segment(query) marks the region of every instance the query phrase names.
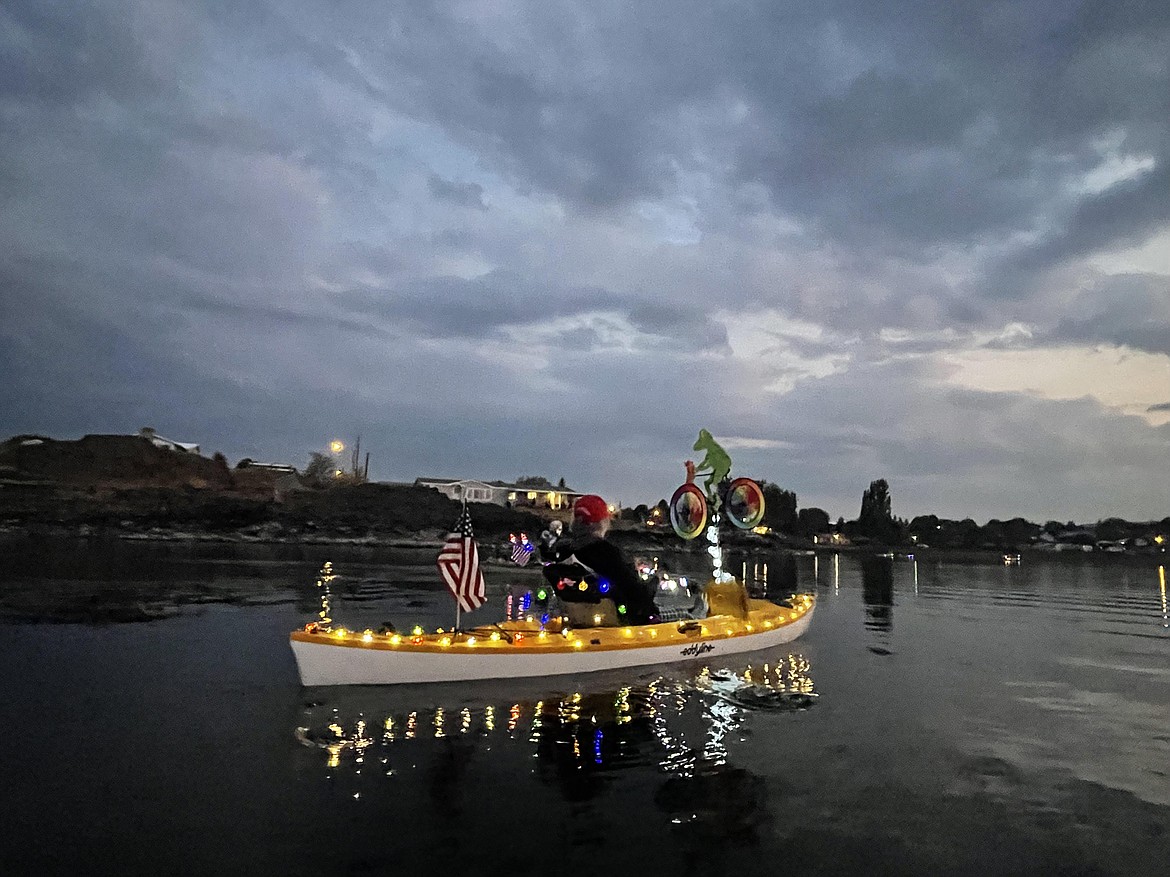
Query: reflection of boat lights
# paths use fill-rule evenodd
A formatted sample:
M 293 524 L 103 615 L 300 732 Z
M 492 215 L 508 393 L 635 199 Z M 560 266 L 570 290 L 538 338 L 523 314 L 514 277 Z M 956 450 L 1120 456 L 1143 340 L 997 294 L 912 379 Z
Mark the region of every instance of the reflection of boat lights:
M 1165 567 L 1160 565 L 1158 570 L 1159 574 L 1159 581 L 1164 627 L 1170 627 L 1170 616 L 1168 610 L 1166 580 Z
M 372 739 L 365 736 L 366 723 L 364 719 L 359 719 L 357 723 L 355 745 L 359 752 L 366 748 L 374 742 Z
M 459 706 L 458 734 L 469 741 L 485 740 L 486 749 L 492 750 L 491 736 L 503 731 L 511 741 L 537 746 L 536 757 L 569 758 L 578 769 L 611 768 L 627 764 L 655 764 L 662 772 L 687 778 L 730 761 L 729 745 L 752 711 L 785 707 L 784 694 L 815 696 L 807 660 L 800 654 L 790 654 L 780 660 L 745 666 L 739 673 L 702 667 L 689 682 L 659 678 L 647 684 L 585 694 L 579 691 L 562 697 L 506 706 Z M 428 762 L 411 756 L 412 747 L 455 734 L 448 707 L 435 706 L 421 712 L 387 716 L 375 724 L 359 713 L 346 730 L 340 717 L 330 720 L 323 735 L 314 738 L 306 727 L 296 729 L 301 743 L 322 749 L 329 774 L 348 765 L 354 776 L 362 776 L 366 763 L 380 764 L 374 776 L 399 777 L 403 769 L 416 769 Z M 630 760 L 628 742 L 651 734 L 662 750 L 652 761 Z M 496 719 L 505 710 L 510 714 L 505 729 Z M 684 714 L 697 715 L 702 719 L 698 729 Z M 381 725 L 382 735 L 369 735 L 369 728 Z M 521 724 L 527 725 L 522 737 L 515 734 Z M 363 785 L 360 795 L 365 798 L 369 788 Z M 431 734 L 418 730 L 430 726 Z
M 811 668 L 810 663 L 802 656 L 788 655 L 788 683 L 790 690 L 805 694 L 812 694 L 814 690 L 813 681 L 808 673 Z
M 341 727 L 335 723 L 331 723 L 327 728 L 333 732 L 338 739 L 330 744 L 326 747 L 328 753 L 327 766 L 331 769 L 340 766 L 340 756 L 343 749 L 349 744 L 345 739 L 345 732 Z

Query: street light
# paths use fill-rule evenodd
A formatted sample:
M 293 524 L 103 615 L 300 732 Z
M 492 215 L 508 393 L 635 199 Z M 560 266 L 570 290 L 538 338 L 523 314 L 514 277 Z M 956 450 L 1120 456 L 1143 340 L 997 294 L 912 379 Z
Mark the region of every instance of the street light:
M 339 454 L 346 448 L 343 442 L 339 440 L 333 440 L 330 444 L 330 449 L 333 454 Z

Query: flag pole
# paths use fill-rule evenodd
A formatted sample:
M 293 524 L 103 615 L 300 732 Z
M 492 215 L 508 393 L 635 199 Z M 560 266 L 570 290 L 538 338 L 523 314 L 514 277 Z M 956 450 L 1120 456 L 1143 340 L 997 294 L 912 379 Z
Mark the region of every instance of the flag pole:
M 456 614 L 454 632 L 457 635 L 460 629 L 461 609 L 460 600 L 458 595 L 456 595 Z M 460 490 L 462 502 L 461 515 L 466 514 L 466 509 L 467 501 L 465 488 L 461 485 Z

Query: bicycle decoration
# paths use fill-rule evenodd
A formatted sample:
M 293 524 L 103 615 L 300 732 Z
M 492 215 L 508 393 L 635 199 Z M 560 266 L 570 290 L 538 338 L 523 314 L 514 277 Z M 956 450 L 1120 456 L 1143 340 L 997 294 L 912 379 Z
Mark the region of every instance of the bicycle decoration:
M 707 521 L 708 504 L 704 492 L 694 483 L 695 471 L 695 463 L 686 460 L 687 478 L 685 483 L 678 487 L 672 496 L 669 507 L 671 523 L 676 533 L 681 537 L 688 540 L 697 537 L 703 530 Z
M 735 478 L 728 486 L 726 501 L 727 515 L 734 525 L 742 529 L 750 529 L 756 526 L 762 521 L 765 509 L 764 496 L 761 488 L 754 480 L 747 478 Z
M 704 457 L 697 466 L 693 461 L 686 461 L 687 480 L 673 494 L 669 506 L 671 525 L 682 539 L 693 539 L 706 530 L 708 549 L 713 561 L 715 582 L 732 578 L 722 570 L 722 555 L 718 535 L 722 511 L 726 511 L 727 518 L 739 529 L 749 529 L 758 525 L 764 516 L 765 506 L 763 491 L 753 479 L 740 477 L 730 481 L 731 458 L 706 429 L 701 429 L 692 450 L 704 452 Z M 706 475 L 702 487 L 695 482 L 697 473 Z

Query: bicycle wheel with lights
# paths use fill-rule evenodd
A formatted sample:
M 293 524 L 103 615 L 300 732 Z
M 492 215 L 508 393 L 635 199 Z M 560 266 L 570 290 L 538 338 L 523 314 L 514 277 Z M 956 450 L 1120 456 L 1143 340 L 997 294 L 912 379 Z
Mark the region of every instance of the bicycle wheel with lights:
M 707 523 L 708 511 L 707 499 L 700 488 L 692 482 L 687 482 L 675 490 L 669 505 L 670 520 L 675 532 L 683 539 L 692 539 L 702 533 Z
M 724 507 L 728 517 L 735 526 L 741 529 L 750 529 L 758 525 L 762 521 L 765 511 L 765 502 L 762 490 L 754 480 L 747 478 L 736 478 L 729 484 Z

